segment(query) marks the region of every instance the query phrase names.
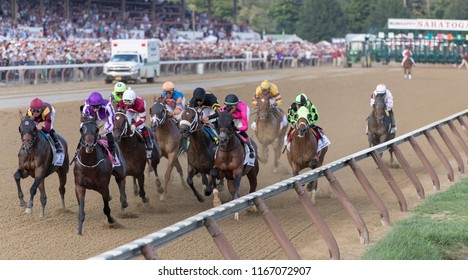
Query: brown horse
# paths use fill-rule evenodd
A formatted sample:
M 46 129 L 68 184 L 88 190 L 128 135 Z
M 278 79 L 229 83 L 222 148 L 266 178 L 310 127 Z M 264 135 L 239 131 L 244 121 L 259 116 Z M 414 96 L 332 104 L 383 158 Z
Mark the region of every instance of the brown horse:
M 259 172 L 259 164 L 257 158 L 254 159 L 254 166 L 244 164 L 244 160 L 246 155 L 244 144 L 237 132 L 232 116 L 227 111 L 221 113 L 218 119 L 218 124 L 219 146 L 216 152 L 215 159 L 215 166 L 216 168 L 212 175 L 219 179 L 226 178 L 229 191 L 233 199 L 236 199 L 240 197 L 240 184 L 242 176 L 247 175 L 250 186 L 250 193 L 255 192 L 257 185 L 257 176 Z M 257 147 L 251 138 L 251 140 L 256 154 Z M 236 214 L 236 220 L 238 217 Z
M 404 74 L 404 78 L 407 79 L 411 79 L 412 77 L 412 71 L 413 63 L 411 57 L 408 57 L 403 63 Z
M 298 175 L 300 171 L 306 168 L 314 169 L 321 166 L 323 163 L 325 155 L 328 150 L 328 147 L 323 148 L 319 153 L 317 152 L 318 144 L 316 136 L 312 128 L 309 126 L 308 121 L 309 109 L 304 106 L 297 111 L 298 119 L 294 131 L 291 136 L 290 148 L 287 151 L 287 155 L 288 161 L 292 169 L 293 176 Z M 314 204 L 315 202 L 315 195 L 318 185 L 317 180 L 311 182 L 307 185 L 307 189 L 311 194 L 311 199 Z
M 186 181 L 192 190 L 199 202 L 203 202 L 204 198 L 200 195 L 194 186 L 193 177 L 198 174 L 201 174 L 203 186 L 205 191 L 205 196 L 209 196 L 214 190 L 214 199 L 213 204 L 216 208 L 220 203 L 217 197 L 218 188 L 214 189 L 216 183 L 215 179 L 211 177 L 211 172 L 214 166 L 214 158 L 216 145 L 204 128 L 203 124 L 200 120 L 200 115 L 195 109 L 188 107 L 182 112 L 181 120 L 179 125 L 180 133 L 184 143 L 187 143 L 188 147 L 183 147 L 183 149 L 187 149 L 188 172 Z
M 171 172 L 175 166 L 183 185 L 185 185 L 185 182 L 183 178 L 183 170 L 178 159 L 178 153 L 180 148 L 181 136 L 177 122 L 174 118 L 168 117 L 165 105 L 158 101 L 154 103 L 150 109 L 151 121 L 150 125 L 156 136 L 157 143 L 158 143 L 161 150 L 161 156 L 167 158 L 168 162 L 164 178 L 165 181 L 164 186 L 164 193 L 167 194 L 168 185 L 171 178 Z
M 115 112 L 115 117 L 113 135 L 121 150 L 126 163 L 126 176 L 133 176 L 134 182 L 133 188 L 135 196 L 138 193 L 144 204 L 150 201 L 146 196 L 145 188 L 144 188 L 146 160 L 146 146 L 142 137 L 139 136 L 137 132 L 132 132 L 131 127 L 124 110 L 120 109 Z M 160 161 L 160 151 L 157 142 L 153 140 L 155 137 L 153 132 L 150 129 L 149 131 L 152 136 L 153 146 L 152 156 L 150 160 L 151 166 L 155 173 L 156 177 L 156 184 L 159 193 L 163 193 L 157 171 L 157 166 Z M 135 181 L 138 181 L 138 190 Z
M 370 147 L 383 143 L 394 138 L 395 138 L 395 133 L 391 133 L 391 121 L 389 116 L 386 111 L 386 106 L 384 98 L 385 96 L 384 94 L 380 94 L 375 96 L 375 100 L 372 111 L 367 119 L 368 131 L 367 131 L 369 146 Z M 393 151 L 394 150 L 390 149 L 390 162 L 392 165 L 394 161 L 393 156 Z
M 272 145 L 274 153 L 274 167 L 273 172 L 276 172 L 279 165 L 279 159 L 281 155 L 281 151 L 284 137 L 287 131 L 287 125 L 281 128 L 282 115 L 283 113 L 281 109 L 273 105 L 270 101 L 269 92 L 262 94 L 258 100 L 257 98 L 257 106 L 256 129 L 255 133 L 259 143 L 261 144 L 261 155 L 258 159 L 263 163 L 268 162 L 269 152 L 268 146 Z
M 87 189 L 93 190 L 101 194 L 104 205 L 103 211 L 107 218 L 109 225 L 113 225 L 115 222 L 111 215 L 111 211 L 109 205 L 111 199 L 109 191 L 110 176 L 114 175 L 116 183 L 118 184 L 120 194 L 121 210 L 123 211 L 128 205 L 125 192 L 125 176 L 126 170 L 125 161 L 121 159 L 121 166 L 113 168 L 111 160 L 108 155 L 109 152 L 99 142 L 99 129 L 95 119 L 88 116 L 84 116 L 82 125 L 80 129 L 80 147 L 76 157 L 74 166 L 75 188 L 76 197 L 79 205 L 78 222 L 78 235 L 82 235 L 83 224 L 85 217 L 84 204 L 85 206 L 85 195 Z M 118 157 L 122 158 L 119 147 L 115 146 L 115 151 Z
M 18 154 L 19 164 L 17 171 L 13 174 L 16 182 L 20 204 L 21 208 L 26 206 L 20 182 L 20 180 L 30 176 L 35 179 L 30 189 L 30 199 L 24 213 L 32 214 L 33 199 L 39 188 L 41 205 L 40 210 L 40 217 L 44 217 L 45 209 L 47 202 L 47 198 L 45 188 L 45 178 L 55 172 L 59 175 L 59 191 L 61 198 L 62 209 L 65 209 L 65 203 L 64 199 L 65 191 L 65 186 L 67 179 L 67 175 L 69 168 L 69 163 L 67 143 L 58 133 L 56 133 L 61 143 L 64 150 L 64 160 L 61 166 L 54 166 L 53 161 L 54 153 L 48 139 L 44 133 L 36 128 L 37 123 L 27 115 L 24 117 L 20 111 L 19 113 L 21 121 L 19 127 L 19 132 L 21 136 L 22 145 Z

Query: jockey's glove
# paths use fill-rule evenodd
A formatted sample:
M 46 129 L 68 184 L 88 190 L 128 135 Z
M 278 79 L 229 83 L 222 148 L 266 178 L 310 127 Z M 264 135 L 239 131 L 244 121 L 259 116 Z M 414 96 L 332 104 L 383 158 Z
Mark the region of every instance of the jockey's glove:
M 136 127 L 133 123 L 131 126 L 131 130 L 133 133 L 136 129 Z

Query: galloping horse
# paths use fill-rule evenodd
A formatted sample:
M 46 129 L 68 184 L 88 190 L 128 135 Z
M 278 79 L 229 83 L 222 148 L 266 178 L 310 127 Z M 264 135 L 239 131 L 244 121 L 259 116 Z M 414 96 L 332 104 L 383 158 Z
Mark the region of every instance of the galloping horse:
M 138 193 L 143 203 L 147 203 L 149 200 L 146 196 L 145 187 L 144 189 L 145 174 L 144 174 L 147 161 L 146 158 L 146 147 L 142 137 L 138 136 L 137 132 L 132 132 L 131 127 L 124 110 L 118 109 L 115 113 L 115 117 L 113 134 L 126 162 L 126 176 L 133 176 L 134 180 L 134 185 L 133 187 L 135 196 L 137 193 L 137 187 L 135 183 L 135 178 L 138 182 Z M 161 185 L 157 171 L 157 166 L 160 161 L 160 154 L 158 145 L 154 140 L 154 133 L 150 130 L 148 131 L 152 134 L 153 148 L 152 156 L 150 160 L 151 164 L 156 176 L 156 184 L 160 193 L 162 193 Z
M 244 163 L 246 156 L 246 150 L 244 144 L 237 133 L 235 125 L 232 116 L 226 111 L 220 114 L 218 121 L 219 146 L 216 152 L 215 161 L 216 173 L 212 175 L 215 176 L 219 179 L 226 178 L 229 190 L 233 199 L 236 199 L 240 197 L 240 184 L 242 176 L 247 175 L 250 186 L 250 193 L 255 192 L 257 185 L 257 177 L 259 170 L 259 164 L 257 158 L 254 159 L 253 166 Z M 256 152 L 257 148 L 255 143 L 251 138 L 250 140 Z
M 395 138 L 395 133 L 391 133 L 391 121 L 386 111 L 386 106 L 384 98 L 384 94 L 380 94 L 375 96 L 375 101 L 373 105 L 373 109 L 371 113 L 367 119 L 368 125 L 368 137 L 369 147 L 371 147 Z M 390 159 L 393 164 L 393 150 L 391 149 L 389 150 L 391 159 Z
M 57 136 L 63 147 L 65 156 L 61 166 L 55 166 L 53 161 L 54 153 L 47 136 L 36 128 L 37 123 L 27 115 L 24 117 L 20 111 L 20 121 L 19 131 L 22 143 L 21 148 L 18 154 L 19 164 L 17 171 L 13 174 L 16 182 L 20 204 L 21 207 L 26 206 L 23 196 L 20 180 L 30 176 L 35 179 L 30 189 L 30 199 L 24 213 L 32 213 L 33 201 L 35 194 L 39 188 L 41 205 L 40 210 L 40 217 L 44 217 L 45 207 L 47 203 L 47 198 L 45 190 L 45 178 L 55 172 L 59 175 L 59 191 L 61 198 L 62 209 L 65 209 L 64 195 L 65 193 L 65 186 L 67 179 L 67 175 L 69 168 L 69 163 L 67 143 L 58 133 Z
M 85 195 L 87 189 L 94 190 L 101 194 L 104 205 L 103 211 L 107 218 L 109 225 L 113 225 L 115 221 L 112 217 L 109 203 L 111 199 L 109 191 L 110 176 L 114 175 L 116 183 L 118 184 L 120 194 L 121 210 L 123 211 L 128 205 L 125 192 L 125 176 L 126 170 L 125 161 L 121 159 L 121 166 L 113 168 L 111 160 L 108 155 L 108 151 L 99 142 L 99 129 L 95 119 L 89 116 L 84 116 L 82 126 L 80 129 L 80 148 L 76 157 L 74 167 L 75 187 L 75 191 L 79 206 L 78 221 L 78 235 L 82 235 L 83 224 L 85 217 L 84 204 L 85 206 Z M 121 157 L 120 149 L 116 145 L 115 150 L 117 156 Z
M 325 155 L 328 150 L 328 146 L 317 152 L 318 148 L 318 143 L 317 138 L 312 128 L 309 126 L 308 121 L 309 109 L 303 105 L 297 110 L 298 119 L 291 137 L 290 147 L 287 152 L 288 161 L 292 169 L 293 175 L 294 176 L 298 175 L 300 171 L 306 168 L 314 169 L 321 166 L 323 163 Z M 307 190 L 312 192 L 311 197 L 312 202 L 315 203 L 315 195 L 318 185 L 317 180 L 310 182 L 307 186 Z
M 193 181 L 193 177 L 198 174 L 201 174 L 203 184 L 205 191 L 205 195 L 208 196 L 212 193 L 216 183 L 215 179 L 211 177 L 211 172 L 214 166 L 214 158 L 216 145 L 208 134 L 204 129 L 198 112 L 194 108 L 186 107 L 182 114 L 179 126 L 180 132 L 182 139 L 188 143 L 187 154 L 188 166 L 187 183 L 190 187 L 200 203 L 205 199 L 200 195 L 194 186 Z M 215 198 L 213 204 L 216 208 L 220 203 L 219 200 Z M 217 188 L 214 194 L 217 194 Z
M 164 188 L 164 194 L 167 194 L 168 184 L 171 178 L 172 169 L 175 167 L 180 176 L 183 186 L 185 183 L 183 176 L 183 170 L 178 159 L 178 153 L 180 148 L 181 136 L 178 125 L 175 119 L 171 118 L 168 118 L 167 111 L 164 104 L 158 101 L 154 103 L 150 109 L 151 121 L 150 125 L 156 136 L 157 143 L 158 143 L 161 150 L 161 157 L 164 157 L 168 159 L 167 167 L 164 178 L 165 179 Z
M 411 79 L 412 77 L 412 71 L 413 63 L 411 57 L 407 57 L 405 61 L 403 62 L 404 76 L 405 79 Z
M 273 171 L 275 172 L 279 165 L 279 159 L 281 155 L 281 149 L 283 145 L 283 140 L 287 130 L 287 125 L 281 128 L 282 110 L 273 105 L 272 104 L 269 99 L 269 91 L 265 94 L 262 94 L 260 98 L 257 101 L 257 106 L 256 129 L 255 133 L 258 140 L 262 147 L 259 159 L 262 163 L 266 163 L 268 161 L 269 153 L 268 146 L 272 144 L 274 152 L 274 167 Z

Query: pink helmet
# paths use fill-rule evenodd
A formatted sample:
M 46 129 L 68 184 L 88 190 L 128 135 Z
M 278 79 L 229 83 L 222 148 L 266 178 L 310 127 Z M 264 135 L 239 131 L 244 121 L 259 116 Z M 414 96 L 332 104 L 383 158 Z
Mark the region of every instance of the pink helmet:
M 33 109 L 39 110 L 42 109 L 43 105 L 43 101 L 41 99 L 37 98 L 33 99 L 30 103 L 30 108 Z
M 92 92 L 86 102 L 90 105 L 102 105 L 104 100 L 103 101 L 102 95 L 98 92 Z

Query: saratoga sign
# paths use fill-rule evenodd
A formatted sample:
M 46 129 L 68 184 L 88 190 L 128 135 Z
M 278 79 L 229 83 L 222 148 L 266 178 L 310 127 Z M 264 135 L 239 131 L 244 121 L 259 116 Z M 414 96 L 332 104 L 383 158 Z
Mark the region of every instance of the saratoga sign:
M 400 29 L 423 30 L 434 30 L 457 31 L 468 31 L 468 20 L 450 20 L 428 19 L 398 19 L 388 18 L 388 29 Z

